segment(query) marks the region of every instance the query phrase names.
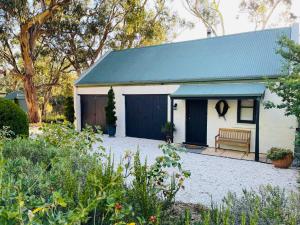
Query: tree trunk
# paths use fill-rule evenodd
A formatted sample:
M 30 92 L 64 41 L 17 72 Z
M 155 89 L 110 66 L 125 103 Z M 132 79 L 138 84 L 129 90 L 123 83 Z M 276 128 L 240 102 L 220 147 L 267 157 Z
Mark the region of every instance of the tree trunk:
M 39 109 L 37 102 L 37 95 L 36 90 L 33 84 L 32 78 L 30 76 L 26 76 L 24 79 L 24 87 L 25 97 L 28 109 L 29 121 L 32 123 L 36 123 L 40 122 L 40 118 Z
M 52 90 L 52 86 L 48 87 L 47 88 L 45 94 L 44 92 L 44 97 L 43 102 L 41 106 L 41 115 L 42 119 L 46 119 L 47 117 L 47 106 L 49 102 L 50 97 Z
M 25 71 L 23 79 L 24 87 L 24 92 L 28 110 L 29 120 L 32 123 L 36 123 L 40 122 L 40 118 L 39 109 L 37 101 L 37 96 L 36 89 L 33 82 L 33 78 L 35 73 L 32 57 L 32 52 L 33 46 L 30 45 L 31 41 L 30 40 L 30 35 L 31 35 L 28 29 L 24 24 L 23 26 L 21 26 L 20 40 L 21 48 L 21 52 L 24 65 L 24 69 Z

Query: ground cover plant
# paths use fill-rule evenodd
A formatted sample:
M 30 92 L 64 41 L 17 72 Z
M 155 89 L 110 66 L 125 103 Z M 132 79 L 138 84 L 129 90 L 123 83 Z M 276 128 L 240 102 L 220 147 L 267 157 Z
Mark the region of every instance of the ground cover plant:
M 241 196 L 238 197 L 235 193 L 228 193 L 227 197 L 225 197 L 222 204 L 218 206 L 212 205 L 208 208 L 204 208 L 200 206 L 190 205 L 186 207 L 185 211 L 178 214 L 169 213 L 169 221 L 162 224 L 169 225 L 173 224 L 176 225 L 295 225 L 300 224 L 300 195 L 297 193 L 287 193 L 283 190 L 277 187 L 265 186 L 256 191 L 252 190 L 248 191 L 244 190 Z

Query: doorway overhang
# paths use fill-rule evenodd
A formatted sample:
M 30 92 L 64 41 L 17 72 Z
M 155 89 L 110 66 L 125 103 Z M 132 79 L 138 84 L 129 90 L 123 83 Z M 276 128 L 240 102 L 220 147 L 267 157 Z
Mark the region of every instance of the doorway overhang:
M 225 83 L 223 84 L 188 84 L 182 85 L 173 93 L 170 96 L 171 101 L 170 102 L 171 107 L 170 114 L 171 124 L 175 123 L 174 122 L 174 111 L 173 107 L 175 99 L 254 99 L 256 102 L 256 114 L 255 145 L 255 161 L 259 161 L 259 134 L 260 102 L 265 92 L 266 88 L 264 84 L 260 83 Z M 173 129 L 171 135 L 172 133 L 172 143 L 173 141 Z M 171 125 L 171 130 L 173 127 Z
M 185 84 L 180 86 L 175 92 L 170 95 L 171 98 L 176 99 L 198 98 L 209 99 L 215 99 L 224 98 L 228 99 L 247 98 L 254 98 L 263 96 L 266 88 L 264 84 L 260 83 L 225 83 L 221 84 Z

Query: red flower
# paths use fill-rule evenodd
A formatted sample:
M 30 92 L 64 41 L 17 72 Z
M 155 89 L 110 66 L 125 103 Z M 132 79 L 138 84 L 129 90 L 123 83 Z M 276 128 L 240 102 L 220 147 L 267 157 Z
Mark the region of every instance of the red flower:
M 157 219 L 156 216 L 150 216 L 149 221 L 152 223 L 156 223 Z
M 122 205 L 120 203 L 116 203 L 115 206 L 116 211 L 117 210 L 121 210 L 122 209 Z

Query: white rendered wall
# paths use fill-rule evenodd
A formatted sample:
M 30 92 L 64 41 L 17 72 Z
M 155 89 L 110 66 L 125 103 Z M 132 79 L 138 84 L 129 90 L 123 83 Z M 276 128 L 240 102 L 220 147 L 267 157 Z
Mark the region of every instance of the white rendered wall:
M 284 115 L 285 110 L 279 109 L 266 109 L 263 107 L 261 107 L 260 132 L 261 136 L 260 137 L 261 152 L 265 152 L 272 147 L 279 147 L 288 148 L 294 150 L 295 130 L 297 127 L 297 119 L 293 116 L 288 117 Z M 271 93 L 267 90 L 265 94 L 264 101 L 271 101 L 275 103 L 280 103 L 280 98 L 276 95 Z
M 123 95 L 130 94 L 169 94 L 174 92 L 180 85 L 148 85 L 146 86 L 115 86 L 113 87 L 115 95 L 116 107 L 117 125 L 117 129 L 116 136 L 125 136 L 125 96 Z M 77 104 L 76 105 L 76 118 L 79 118 L 75 121 L 77 129 L 81 129 L 80 118 L 80 101 L 78 101 L 78 96 L 82 94 L 107 94 L 109 87 L 81 87 L 77 88 L 75 96 Z M 170 119 L 170 101 L 168 98 L 168 119 Z M 147 107 L 147 105 L 144 106 Z
M 295 130 L 297 124 L 296 120 L 293 116 L 288 117 L 284 115 L 284 110 L 276 109 L 264 109 L 263 103 L 261 103 L 260 109 L 260 152 L 264 153 L 272 147 L 281 147 L 293 149 L 294 144 Z M 252 134 L 251 139 L 251 150 L 253 153 L 255 146 L 255 124 L 251 124 L 237 123 L 237 100 L 227 100 L 230 107 L 225 117 L 225 121 L 223 117 L 219 118 L 214 106 L 218 100 L 208 100 L 207 144 L 212 147 L 214 146 L 214 138 L 217 133 L 219 128 L 235 128 L 250 129 Z M 148 85 L 146 86 L 117 86 L 113 87 L 115 93 L 116 99 L 117 129 L 117 136 L 125 136 L 125 94 L 169 94 L 174 92 L 180 85 Z M 174 120 L 176 131 L 174 134 L 174 141 L 180 143 L 185 141 L 185 100 L 174 100 L 174 103 L 177 103 L 177 108 L 174 112 Z M 80 94 L 107 94 L 109 87 L 77 87 L 75 90 L 75 98 L 76 120 L 75 122 L 77 129 L 80 129 L 80 112 Z M 266 90 L 264 100 L 270 100 L 274 102 L 280 101 L 279 97 Z M 170 98 L 168 101 L 168 119 L 170 119 Z M 228 148 L 233 148 L 232 146 L 228 146 Z
M 207 143 L 210 147 L 215 145 L 215 137 L 218 133 L 219 128 L 235 128 L 246 129 L 251 130 L 251 150 L 249 151 L 254 151 L 255 135 L 255 124 L 249 124 L 237 123 L 237 100 L 226 100 L 229 106 L 228 112 L 227 112 L 225 116 L 225 120 L 224 117 L 219 117 L 217 111 L 215 110 L 215 106 L 218 101 L 219 100 L 209 100 L 208 103 L 208 112 L 207 133 Z M 222 146 L 220 147 L 229 148 L 235 148 L 232 146 Z

